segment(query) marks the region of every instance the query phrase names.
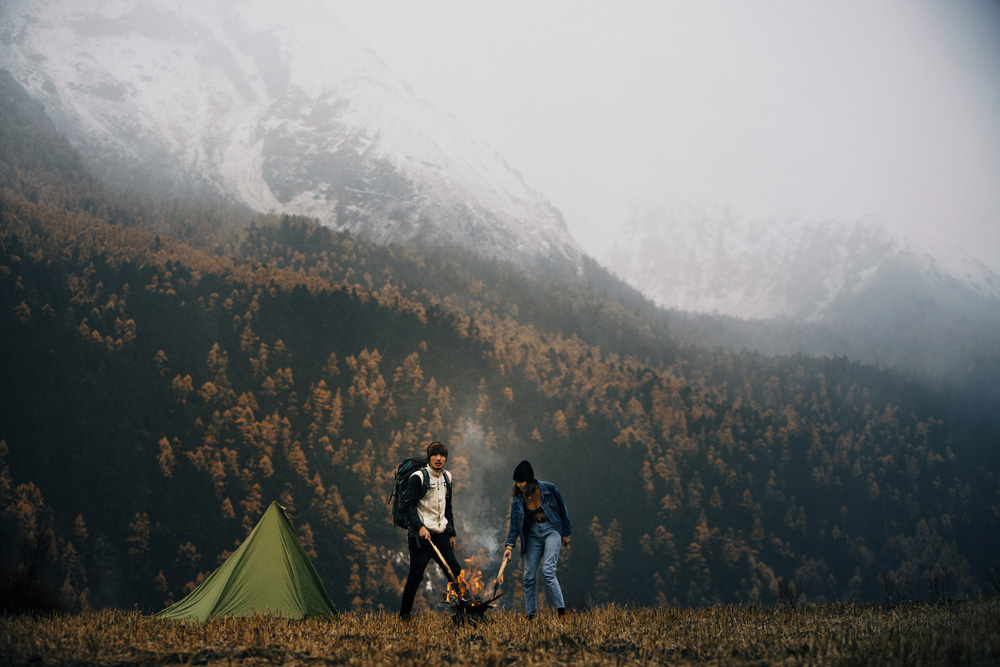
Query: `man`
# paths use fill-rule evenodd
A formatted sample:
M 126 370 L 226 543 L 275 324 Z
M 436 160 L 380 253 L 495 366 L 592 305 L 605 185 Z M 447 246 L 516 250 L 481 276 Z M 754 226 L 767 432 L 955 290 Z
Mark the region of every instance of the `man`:
M 407 522 L 410 567 L 401 602 L 400 619 L 409 620 L 414 600 L 426 567 L 433 558 L 447 575 L 447 567 L 456 578 L 461 570 L 454 553 L 454 546 L 456 541 L 452 505 L 452 481 L 450 472 L 444 470 L 448 454 L 448 448 L 441 442 L 432 442 L 427 448 L 428 465 L 412 474 L 408 481 L 404 492 L 402 508 Z M 431 543 L 437 547 L 446 562 L 441 562 Z

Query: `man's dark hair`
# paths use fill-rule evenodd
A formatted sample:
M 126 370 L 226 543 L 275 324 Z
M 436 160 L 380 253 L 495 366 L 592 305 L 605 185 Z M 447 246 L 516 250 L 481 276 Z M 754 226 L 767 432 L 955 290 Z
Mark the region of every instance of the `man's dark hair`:
M 431 456 L 438 454 L 444 455 L 447 459 L 448 455 L 448 450 L 447 446 L 440 442 L 435 441 L 429 444 L 427 448 L 427 456 L 428 460 Z

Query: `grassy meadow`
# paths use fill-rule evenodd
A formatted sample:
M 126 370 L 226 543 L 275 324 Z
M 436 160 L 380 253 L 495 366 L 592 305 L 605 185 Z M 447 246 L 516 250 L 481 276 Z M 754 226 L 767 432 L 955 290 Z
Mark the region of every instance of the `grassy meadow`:
M 0 617 L 0 663 L 7 665 L 335 665 L 582 665 L 713 664 L 740 665 L 875 665 L 1000 664 L 1000 599 L 984 599 L 943 606 L 920 602 L 889 607 L 843 603 L 801 608 L 769 608 L 721 605 L 698 609 L 602 607 L 571 613 L 562 622 L 550 610 L 528 623 L 520 612 L 492 610 L 480 624 L 456 626 L 446 613 L 419 615 L 406 625 L 389 613 L 344 613 L 332 618 L 297 621 L 271 618 L 227 619 L 185 625 L 133 612 L 107 611 L 68 615 Z

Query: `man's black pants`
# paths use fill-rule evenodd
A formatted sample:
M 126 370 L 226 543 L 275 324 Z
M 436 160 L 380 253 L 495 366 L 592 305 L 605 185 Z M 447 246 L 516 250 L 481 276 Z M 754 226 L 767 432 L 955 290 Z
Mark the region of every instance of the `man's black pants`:
M 410 615 L 416 594 L 423 577 L 425 569 L 432 559 L 442 567 L 442 571 L 447 575 L 445 564 L 441 562 L 431 545 L 426 540 L 422 539 L 411 533 L 408 537 L 408 545 L 410 561 L 410 567 L 406 583 L 403 592 L 399 616 L 406 617 Z M 431 538 L 440 551 L 455 577 L 459 575 L 461 568 L 450 544 L 450 537 L 443 533 L 431 533 Z

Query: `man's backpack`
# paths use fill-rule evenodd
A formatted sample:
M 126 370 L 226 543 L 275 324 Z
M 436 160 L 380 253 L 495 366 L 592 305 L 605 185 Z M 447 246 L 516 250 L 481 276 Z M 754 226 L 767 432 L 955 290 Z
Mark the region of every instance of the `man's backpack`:
M 415 473 L 420 473 L 422 481 L 421 497 L 426 493 L 429 487 L 429 476 L 424 472 L 429 460 L 425 457 L 411 457 L 405 459 L 398 465 L 394 476 L 393 487 L 387 504 L 391 504 L 391 511 L 393 523 L 398 527 L 407 528 L 406 518 L 403 512 L 403 497 L 405 493 L 405 486 L 410 478 Z M 445 470 L 445 481 L 447 486 L 451 487 L 451 474 Z

